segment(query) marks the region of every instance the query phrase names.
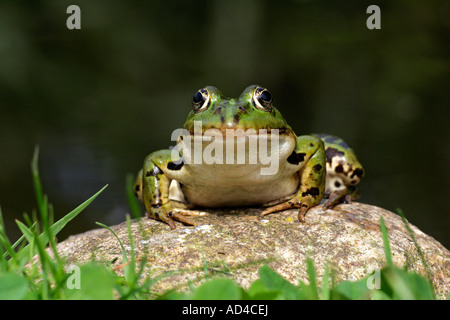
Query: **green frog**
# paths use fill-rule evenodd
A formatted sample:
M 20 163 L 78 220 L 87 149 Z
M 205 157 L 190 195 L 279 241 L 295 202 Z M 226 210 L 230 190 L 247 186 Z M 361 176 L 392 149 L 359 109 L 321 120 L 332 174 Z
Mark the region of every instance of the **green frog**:
M 172 136 L 177 143 L 175 148 L 156 151 L 147 156 L 135 182 L 135 193 L 143 202 L 149 217 L 167 223 L 172 230 L 176 228 L 175 220 L 191 226 L 196 224 L 187 216 L 198 216 L 206 213 L 194 209 L 204 208 L 264 206 L 261 216 L 288 209 L 298 209 L 298 219 L 304 222 L 307 211 L 318 204 L 323 197 L 328 198 L 326 208 L 342 201 L 350 201 L 356 197 L 355 186 L 363 178 L 364 170 L 350 147 L 341 139 L 330 135 L 318 134 L 297 136 L 274 105 L 271 93 L 261 86 L 253 85 L 246 88 L 237 99 L 225 97 L 216 87 L 208 86 L 197 91 L 192 98 L 192 110 L 188 115 L 182 129 L 176 130 Z

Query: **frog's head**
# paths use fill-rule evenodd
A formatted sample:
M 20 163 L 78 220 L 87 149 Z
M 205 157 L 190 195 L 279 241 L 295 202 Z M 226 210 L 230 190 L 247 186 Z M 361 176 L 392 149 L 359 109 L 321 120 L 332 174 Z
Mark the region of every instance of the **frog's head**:
M 188 130 L 190 133 L 194 133 L 194 121 L 197 123 L 201 122 L 203 132 L 209 129 L 218 129 L 224 133 L 228 129 L 243 129 L 241 130 L 253 129 L 257 130 L 262 129 L 279 129 L 279 134 L 289 133 L 293 133 L 292 128 L 288 125 L 279 111 L 274 107 L 271 93 L 266 89 L 260 86 L 253 85 L 246 88 L 242 93 L 239 98 L 235 99 L 226 97 L 216 88 L 212 86 L 208 86 L 199 90 L 194 94 L 192 102 L 193 109 L 189 114 L 184 124 L 184 128 Z
M 177 152 L 182 156 L 184 163 L 190 164 L 192 168 L 203 163 L 221 165 L 225 163 L 233 168 L 228 167 L 227 176 L 231 179 L 256 172 L 258 179 L 263 175 L 272 179 L 278 173 L 279 163 L 284 163 L 295 147 L 296 143 L 296 135 L 273 104 L 272 97 L 269 91 L 262 87 L 254 85 L 246 88 L 237 99 L 227 98 L 223 96 L 217 88 L 209 86 L 199 90 L 194 94 L 192 102 L 194 108 L 189 114 L 185 122 L 183 132 L 178 138 L 178 144 L 173 150 L 175 158 Z M 173 138 L 179 134 L 174 134 Z

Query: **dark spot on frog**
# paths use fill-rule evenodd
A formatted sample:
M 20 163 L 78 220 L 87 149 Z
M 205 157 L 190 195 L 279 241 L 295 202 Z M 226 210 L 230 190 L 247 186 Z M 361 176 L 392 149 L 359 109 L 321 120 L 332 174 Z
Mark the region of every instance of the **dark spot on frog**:
M 183 161 L 180 161 L 180 163 L 170 162 L 167 164 L 167 168 L 170 170 L 177 171 L 181 169 L 183 167 L 184 163 Z
M 338 156 L 340 157 L 344 155 L 344 152 L 343 152 L 331 147 L 327 147 L 329 148 L 326 148 L 326 153 L 327 159 L 326 161 L 331 164 L 333 157 Z
M 297 153 L 294 151 L 287 159 L 288 162 L 294 165 L 298 165 L 299 163 L 304 161 L 305 153 Z
M 246 114 L 247 112 L 247 111 L 244 107 L 240 106 L 239 109 L 239 110 L 242 114 Z
M 155 166 L 152 169 L 152 170 L 146 172 L 146 177 L 153 176 L 157 177 L 157 175 L 163 174 L 162 170 L 159 167 Z
M 238 113 L 236 114 L 235 114 L 233 118 L 234 122 L 234 123 L 238 124 L 240 119 L 240 114 Z
M 154 202 L 150 205 L 154 208 L 160 208 L 158 207 L 162 206 L 161 194 L 159 189 L 157 187 L 154 191 Z
M 335 171 L 337 173 L 342 173 L 344 172 L 342 164 L 338 164 L 340 165 L 336 166 Z
M 313 168 L 314 171 L 318 172 L 322 169 L 322 165 L 318 164 L 316 164 Z
M 360 168 L 358 168 L 354 170 L 350 178 L 352 178 L 356 175 L 357 177 L 362 178 L 363 174 L 364 174 L 364 170 Z
M 221 113 L 222 107 L 218 107 L 214 112 L 214 114 L 218 114 Z
M 335 181 L 335 187 L 338 188 L 341 186 L 341 183 L 337 181 Z
M 302 196 L 310 196 L 308 195 L 315 197 L 313 196 L 319 195 L 320 191 L 319 192 L 319 188 L 315 187 L 313 187 L 306 190 L 306 191 L 302 193 Z
M 282 135 L 288 133 L 289 133 L 290 130 L 285 128 L 273 128 L 274 130 L 278 130 L 278 134 Z M 271 129 L 273 129 L 269 127 L 271 126 L 267 126 L 266 128 L 268 133 L 271 133 Z
M 139 184 L 135 186 L 135 191 L 138 192 L 140 191 L 140 185 Z

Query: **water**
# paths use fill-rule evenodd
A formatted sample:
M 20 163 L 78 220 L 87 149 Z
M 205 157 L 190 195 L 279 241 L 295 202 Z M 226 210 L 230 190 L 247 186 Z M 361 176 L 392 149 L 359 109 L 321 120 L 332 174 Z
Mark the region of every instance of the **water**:
M 68 1 L 44 1 L 29 3 L 4 0 L 0 7 L 0 203 L 11 239 L 19 235 L 14 220 L 36 207 L 29 165 L 35 144 L 40 145 L 40 170 L 45 191 L 54 205 L 57 217 L 63 216 L 108 183 L 108 188 L 58 236 L 60 241 L 70 235 L 97 227 L 96 220 L 110 225 L 124 221 L 128 209 L 124 190 L 126 174 L 137 172 L 148 153 L 171 145 L 170 136 L 173 130 L 180 127 L 191 107 L 191 99 L 196 90 L 206 85 L 218 86 L 226 95 L 237 97 L 249 84 L 259 84 L 271 90 L 275 104 L 298 134 L 325 132 L 340 136 L 354 148 L 367 173 L 361 185 L 362 201 L 392 210 L 400 207 L 411 222 L 450 248 L 449 183 L 449 65 L 448 38 L 450 26 L 447 15 L 449 4 L 443 1 L 381 3 L 381 30 L 367 30 L 366 25 L 366 5 L 358 1 L 346 1 L 346 6 L 332 1 L 287 1 L 280 3 L 265 1 L 190 1 L 160 2 L 130 1 L 121 3 L 98 0 L 77 2 L 81 9 L 81 30 L 67 30 L 66 25 Z

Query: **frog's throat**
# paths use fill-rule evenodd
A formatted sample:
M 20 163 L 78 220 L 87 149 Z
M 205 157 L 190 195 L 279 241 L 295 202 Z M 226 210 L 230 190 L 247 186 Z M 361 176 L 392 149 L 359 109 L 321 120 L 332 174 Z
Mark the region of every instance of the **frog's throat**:
M 280 163 L 284 163 L 296 146 L 296 139 L 294 134 L 278 134 L 276 130 L 272 129 L 270 133 L 254 130 L 237 130 L 230 135 L 230 130 L 224 137 L 220 130 L 210 130 L 208 134 L 202 135 L 198 134 L 181 137 L 173 151 L 182 157 L 184 163 L 192 165 L 199 165 L 203 164 L 212 165 L 245 165 L 247 169 L 254 168 L 260 169 L 260 175 L 270 175 L 275 176 L 278 172 Z

